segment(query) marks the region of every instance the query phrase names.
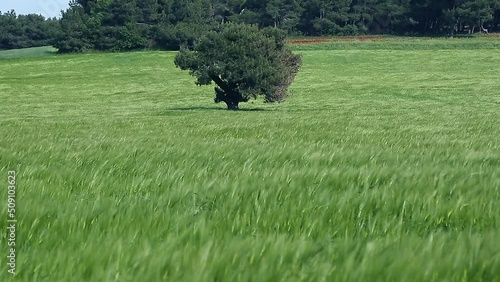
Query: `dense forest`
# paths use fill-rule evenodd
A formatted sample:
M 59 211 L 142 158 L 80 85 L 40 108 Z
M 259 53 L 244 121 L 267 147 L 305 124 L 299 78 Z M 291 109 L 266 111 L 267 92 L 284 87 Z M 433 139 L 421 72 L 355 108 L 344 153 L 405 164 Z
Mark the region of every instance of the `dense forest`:
M 0 50 L 25 48 L 51 45 L 54 39 L 60 31 L 60 25 L 58 19 L 46 19 L 42 16 L 33 14 L 27 15 L 18 15 L 13 11 L 3 13 L 0 12 Z
M 75 52 L 89 50 L 130 50 L 148 48 L 177 49 L 182 45 L 192 45 L 197 36 L 226 22 L 235 22 L 253 24 L 262 27 L 270 26 L 280 28 L 292 35 L 317 36 L 332 35 L 388 34 L 409 35 L 450 35 L 500 31 L 500 0 L 267 0 L 92 0 L 71 0 L 69 9 L 63 11 L 60 19 L 46 19 L 37 15 L 16 15 L 14 11 L 0 14 L 0 49 L 8 49 L 48 45 L 52 45 L 62 52 Z

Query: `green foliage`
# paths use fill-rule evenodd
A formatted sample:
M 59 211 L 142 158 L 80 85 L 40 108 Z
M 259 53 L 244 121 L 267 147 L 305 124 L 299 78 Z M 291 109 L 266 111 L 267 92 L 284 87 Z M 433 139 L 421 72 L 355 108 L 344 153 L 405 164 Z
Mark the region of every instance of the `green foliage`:
M 230 110 L 238 109 L 239 102 L 246 102 L 252 98 L 256 99 L 260 95 L 264 96 L 266 102 L 283 101 L 287 96 L 287 89 L 292 82 L 300 67 L 300 57 L 291 53 L 285 46 L 285 33 L 277 29 L 268 29 L 261 31 L 255 26 L 240 24 L 223 24 L 218 31 L 212 31 L 200 38 L 192 51 L 184 47 L 177 55 L 175 61 L 176 66 L 184 70 L 189 70 L 191 75 L 196 76 L 196 85 L 207 85 L 213 82 L 217 85 L 215 89 L 216 95 L 215 102 L 225 102 Z
M 27 15 L 17 15 L 13 10 L 2 14 L 0 11 L 0 50 L 16 49 L 23 48 L 37 47 L 49 45 L 50 42 L 55 36 L 59 30 L 59 26 L 56 19 L 46 19 L 42 16 L 33 14 Z
M 324 50 L 322 45 L 311 51 L 301 51 L 303 66 L 292 87 L 295 94 L 285 104 L 244 104 L 240 112 L 225 111 L 223 106 L 211 104 L 211 86 L 195 87 L 190 77 L 174 67 L 175 52 L 96 53 L 0 60 L 0 177 L 4 185 L 0 215 L 0 248 L 5 254 L 7 243 L 6 174 L 11 168 L 18 171 L 17 275 L 14 279 L 2 268 L 0 281 L 201 281 L 435 281 L 498 281 L 500 274 L 500 204 L 500 155 L 500 93 L 500 49 L 459 48 L 473 42 L 498 44 L 499 38 L 474 38 L 445 40 L 409 39 L 406 50 L 400 46 L 405 39 L 395 38 L 398 42 L 384 42 L 385 48 L 364 41 L 343 50 Z
M 63 31 L 60 37 L 56 38 L 54 45 L 63 52 L 72 51 L 83 51 L 87 49 L 118 51 L 135 50 L 149 48 L 167 49 L 174 50 L 183 45 L 193 46 L 195 40 L 212 27 L 211 10 L 206 1 L 166 1 L 158 2 L 150 0 L 146 1 L 110 0 L 96 3 L 87 1 L 75 1 L 64 14 L 61 20 Z M 80 46 L 74 46 L 76 41 Z
M 93 47 L 88 36 L 91 33 L 86 25 L 93 26 L 89 16 L 85 13 L 85 9 L 79 6 L 75 6 L 62 13 L 62 18 L 60 21 L 61 31 L 54 40 L 52 44 L 60 53 L 79 52 L 90 50 Z
M 331 35 L 386 34 L 411 35 L 449 35 L 500 31 L 500 0 L 310 0 L 271 0 L 267 1 L 247 0 L 160 0 L 73 0 L 60 21 L 60 26 L 56 25 L 56 19 L 40 20 L 36 15 L 13 17 L 8 13 L 0 16 L 0 48 L 6 49 L 45 45 L 49 41 L 63 52 L 85 51 L 90 49 L 99 50 L 121 51 L 153 48 L 158 49 L 179 50 L 182 45 L 193 47 L 197 38 L 225 23 L 242 23 L 256 25 L 260 28 L 271 27 L 282 29 L 290 35 L 320 36 Z

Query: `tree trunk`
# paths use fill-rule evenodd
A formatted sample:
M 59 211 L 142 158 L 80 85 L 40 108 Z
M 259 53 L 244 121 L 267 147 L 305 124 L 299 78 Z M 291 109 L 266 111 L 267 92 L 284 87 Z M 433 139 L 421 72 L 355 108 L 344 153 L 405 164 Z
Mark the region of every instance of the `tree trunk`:
M 231 85 L 224 81 L 218 76 L 211 76 L 211 78 L 221 89 L 215 88 L 216 96 L 215 102 L 225 102 L 227 106 L 228 110 L 239 110 L 238 103 L 245 100 L 238 99 L 242 96 L 237 92 L 237 88 Z
M 232 110 L 234 111 L 239 110 L 238 102 L 230 101 L 223 101 L 226 103 L 227 107 L 228 110 Z
M 482 23 L 480 28 L 482 33 L 483 32 L 487 34 L 488 34 L 488 29 L 485 29 L 483 24 Z

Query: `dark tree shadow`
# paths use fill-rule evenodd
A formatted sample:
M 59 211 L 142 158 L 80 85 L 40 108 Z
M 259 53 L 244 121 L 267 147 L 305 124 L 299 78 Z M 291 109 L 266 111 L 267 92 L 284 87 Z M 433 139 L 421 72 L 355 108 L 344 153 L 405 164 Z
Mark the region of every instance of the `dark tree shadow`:
M 227 109 L 220 107 L 216 107 L 198 106 L 189 106 L 185 107 L 178 107 L 164 108 L 163 111 L 223 111 Z
M 179 107 L 165 108 L 160 112 L 177 111 L 217 111 L 238 112 L 246 112 L 267 111 L 271 111 L 270 109 L 258 108 L 240 108 L 239 110 L 235 111 L 230 111 L 223 107 L 217 107 L 197 106 L 191 106 L 189 107 Z

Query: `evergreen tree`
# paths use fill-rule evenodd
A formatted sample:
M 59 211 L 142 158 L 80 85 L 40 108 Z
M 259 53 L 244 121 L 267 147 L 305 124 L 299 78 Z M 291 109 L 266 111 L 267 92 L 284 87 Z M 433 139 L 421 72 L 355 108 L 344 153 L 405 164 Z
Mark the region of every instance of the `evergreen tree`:
M 189 70 L 192 75 L 196 77 L 196 84 L 201 85 L 216 84 L 215 93 L 215 103 L 225 102 L 229 110 L 239 110 L 239 103 L 244 102 L 262 95 L 267 102 L 279 102 L 286 98 L 288 87 L 292 82 L 301 64 L 300 57 L 291 53 L 286 47 L 284 41 L 284 32 L 274 29 L 259 30 L 256 26 L 237 24 L 224 24 L 219 31 L 210 32 L 200 39 L 193 50 L 185 48 L 180 51 L 175 59 L 176 66 L 184 70 Z

